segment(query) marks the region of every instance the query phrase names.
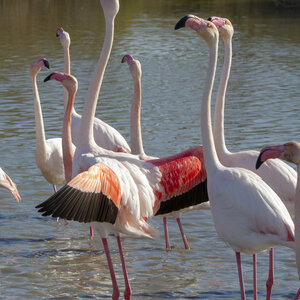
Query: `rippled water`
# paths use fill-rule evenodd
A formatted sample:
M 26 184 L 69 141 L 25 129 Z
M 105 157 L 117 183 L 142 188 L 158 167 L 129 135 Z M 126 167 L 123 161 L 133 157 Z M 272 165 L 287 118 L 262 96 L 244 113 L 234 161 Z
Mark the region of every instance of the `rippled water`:
M 300 60 L 299 11 L 279 9 L 272 2 L 260 1 L 175 1 L 121 0 L 119 13 L 116 20 L 115 42 L 104 80 L 96 115 L 116 128 L 129 140 L 129 109 L 132 96 L 132 82 L 127 66 L 120 63 L 122 56 L 129 53 L 141 61 L 143 70 L 142 125 L 145 151 L 150 155 L 165 156 L 178 152 L 201 142 L 200 129 L 200 100 L 206 72 L 208 53 L 207 45 L 190 30 L 173 31 L 174 25 L 185 13 L 193 13 L 203 17 L 218 15 L 230 18 L 235 28 L 232 71 L 227 95 L 225 129 L 227 143 L 229 150 L 258 149 L 269 143 L 280 143 L 291 140 L 299 140 L 299 66 Z M 70 33 L 72 41 L 71 48 L 72 74 L 78 78 L 79 88 L 76 104 L 77 112 L 81 111 L 88 84 L 103 41 L 104 25 L 101 7 L 97 0 L 79 1 L 14 1 L 0 0 L 1 71 L 0 78 L 0 126 L 1 148 L 0 165 L 18 185 L 23 202 L 17 204 L 6 190 L 1 189 L 0 232 L 0 299 L 103 299 L 111 297 L 111 282 L 101 240 L 90 240 L 88 226 L 71 221 L 67 227 L 62 221 L 58 224 L 50 218 L 41 217 L 34 207 L 52 194 L 52 187 L 41 175 L 35 163 L 35 129 L 32 95 L 28 69 L 29 63 L 44 56 L 50 61 L 52 71 L 63 69 L 63 52 L 54 31 L 60 26 Z M 173 250 L 165 251 L 163 238 L 157 241 L 124 237 L 123 244 L 134 299 L 239 299 L 239 287 L 234 252 L 223 244 L 215 233 L 210 211 L 194 211 L 184 215 L 182 221 L 191 247 L 190 251 L 184 251 L 176 221 L 168 221 Z M 41 99 L 47 138 L 60 136 L 63 110 L 62 89 L 58 84 L 41 82 L 50 73 L 43 69 L 38 76 L 38 85 Z M 292 299 L 299 287 L 294 253 L 285 247 L 275 247 L 275 284 L 273 290 L 273 299 Z M 258 278 L 259 298 L 265 298 L 265 282 L 268 272 L 268 253 L 258 255 Z M 242 255 L 247 296 L 252 299 L 252 257 Z M 124 287 L 116 241 L 112 236 L 109 241 L 121 293 Z M 223 57 L 223 46 L 220 42 L 219 66 L 217 73 L 217 84 Z M 151 220 L 160 230 L 163 236 L 162 218 Z

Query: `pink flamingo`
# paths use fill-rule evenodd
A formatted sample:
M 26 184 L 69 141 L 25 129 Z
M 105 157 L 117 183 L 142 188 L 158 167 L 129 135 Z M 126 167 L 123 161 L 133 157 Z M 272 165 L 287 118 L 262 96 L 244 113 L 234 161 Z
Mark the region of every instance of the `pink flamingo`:
M 250 150 L 233 153 L 228 150 L 225 143 L 224 128 L 224 111 L 226 90 L 231 68 L 232 54 L 232 38 L 234 31 L 232 24 L 228 19 L 217 17 L 212 17 L 207 20 L 212 21 L 216 26 L 223 41 L 225 49 L 223 69 L 222 70 L 221 79 L 218 90 L 216 103 L 215 107 L 213 132 L 215 145 L 219 160 L 225 167 L 239 167 L 248 169 L 260 176 L 277 194 L 283 202 L 291 215 L 292 217 L 294 214 L 294 209 L 295 195 L 297 176 L 295 170 L 285 163 L 279 160 L 273 160 L 263 165 L 258 171 L 255 167 L 255 163 L 257 158 L 258 152 L 254 150 Z M 270 269 L 269 277 L 267 281 L 268 291 L 271 291 L 273 285 L 274 275 Z M 253 254 L 254 276 L 254 295 L 256 295 L 256 253 Z M 273 264 L 273 247 L 270 250 L 270 255 L 271 267 Z
M 63 163 L 62 144 L 62 138 L 52 138 L 46 140 L 43 119 L 42 111 L 40 101 L 36 80 L 37 75 L 41 68 L 45 66 L 49 69 L 49 62 L 44 58 L 31 62 L 30 67 L 30 76 L 31 80 L 34 99 L 35 120 L 36 126 L 36 158 L 37 164 L 43 175 L 47 181 L 53 185 L 54 192 L 56 192 L 56 185 L 62 185 L 66 183 L 65 179 L 65 175 Z
M 131 299 L 131 290 L 122 249 L 120 237 L 121 232 L 133 235 L 153 238 L 157 236 L 157 232 L 145 221 L 156 213 L 162 206 L 166 207 L 174 205 L 173 199 L 181 203 L 186 201 L 190 207 L 190 202 L 206 194 L 206 174 L 203 164 L 202 147 L 199 146 L 168 158 L 150 161 L 140 160 L 138 156 L 126 153 L 117 153 L 101 148 L 95 143 L 93 133 L 93 122 L 98 97 L 104 73 L 112 47 L 114 19 L 119 9 L 119 1 L 102 0 L 101 3 L 104 10 L 109 10 L 106 14 L 106 33 L 104 43 L 95 71 L 99 74 L 100 81 L 93 81 L 90 85 L 80 126 L 81 140 L 75 151 L 74 157 L 70 146 L 71 140 L 71 117 L 77 86 L 77 80 L 72 76 L 56 72 L 49 75 L 44 81 L 54 79 L 62 83 L 69 93 L 63 128 L 64 163 L 66 176 L 72 180 L 60 190 L 43 203 L 37 206 L 44 216 L 50 215 L 80 222 L 92 222 L 93 227 L 99 232 L 107 258 L 113 287 L 113 299 L 118 299 L 119 291 L 111 259 L 107 241 L 107 237 L 109 233 L 115 234 L 117 238 L 125 283 L 124 299 Z M 207 197 L 202 201 L 208 201 Z
M 142 96 L 141 81 L 142 71 L 140 62 L 132 57 L 131 55 L 125 55 L 122 59 L 122 63 L 127 62 L 130 71 L 133 79 L 134 85 L 134 95 L 131 107 L 131 146 L 132 154 L 140 155 L 139 156 L 141 159 L 146 160 L 156 159 L 158 158 L 146 155 L 144 151 L 142 137 L 140 116 L 141 112 L 141 106 Z M 181 234 L 185 249 L 190 249 L 186 236 L 184 233 L 180 218 L 182 213 L 193 209 L 205 208 L 209 207 L 209 202 L 205 202 L 198 205 L 194 205 L 190 207 L 186 207 L 180 210 L 180 203 L 174 207 L 171 208 L 176 210 L 163 214 L 163 219 L 165 235 L 166 248 L 170 250 L 170 244 L 167 224 L 166 215 L 171 216 L 175 218 L 178 224 Z M 203 201 L 203 199 L 199 198 L 199 203 Z
M 202 99 L 201 112 L 201 131 L 203 144 L 204 160 L 207 172 L 208 192 L 212 214 L 216 230 L 220 238 L 234 250 L 236 254 L 242 299 L 246 299 L 241 266 L 240 251 L 251 254 L 266 250 L 276 245 L 284 245 L 293 248 L 295 247 L 294 238 L 294 224 L 286 208 L 276 193 L 257 175 L 250 170 L 238 167 L 226 167 L 220 161 L 217 155 L 211 123 L 211 96 L 216 69 L 219 32 L 215 25 L 210 21 L 201 19 L 192 15 L 187 15 L 176 24 L 175 29 L 187 26 L 194 30 L 205 40 L 209 47 L 210 53 L 207 76 Z M 267 284 L 267 299 L 271 298 L 271 289 Z
M 111 259 L 107 241 L 107 237 L 109 233 L 115 234 L 117 239 L 125 282 L 125 290 L 124 295 L 125 299 L 130 299 L 131 291 L 120 239 L 120 233 L 151 238 L 157 238 L 157 232 L 145 221 L 158 211 L 163 203 L 167 206 L 171 206 L 174 199 L 180 203 L 200 198 L 206 190 L 205 170 L 203 165 L 198 157 L 202 157 L 202 147 L 193 148 L 172 157 L 147 161 L 141 160 L 135 155 L 124 153 L 118 153 L 103 149 L 96 145 L 91 134 L 86 150 L 79 159 L 82 172 L 76 176 L 72 167 L 73 154 L 69 145 L 71 141 L 71 112 L 77 88 L 77 80 L 73 76 L 57 72 L 55 72 L 46 77 L 46 81 L 54 79 L 62 83 L 69 93 L 69 100 L 65 114 L 63 129 L 64 166 L 66 174 L 74 174 L 74 178 L 66 185 L 44 202 L 37 206 L 44 216 L 53 215 L 51 216 L 82 222 L 90 222 L 102 238 L 102 241 L 107 258 L 113 286 L 113 299 L 118 299 L 119 291 Z M 74 156 L 74 165 L 77 156 Z M 87 171 L 82 170 L 87 166 Z
M 99 119 L 95 117 L 93 126 L 94 136 L 95 141 L 99 146 L 104 148 L 110 150 L 118 152 L 126 152 L 130 153 L 131 149 L 125 139 L 116 129 Z M 70 74 L 70 53 L 69 49 L 71 41 L 68 32 L 64 31 L 63 28 L 58 28 L 56 34 L 60 39 L 61 44 L 64 50 L 64 73 Z M 75 146 L 79 143 L 79 139 L 80 137 L 79 132 L 81 119 L 81 115 L 76 112 L 73 106 L 72 115 L 72 140 Z M 98 73 L 95 72 L 91 81 L 91 82 L 100 80 Z M 67 102 L 67 93 L 64 89 L 64 105 L 66 108 Z M 107 12 L 104 8 L 104 13 L 108 13 Z
M 259 154 L 256 164 L 256 168 L 261 168 L 262 164 L 269 160 L 271 161 L 278 158 L 282 159 L 289 162 L 293 163 L 297 166 L 298 174 L 297 185 L 295 195 L 295 204 L 294 211 L 296 212 L 294 221 L 295 223 L 295 242 L 296 262 L 298 274 L 300 280 L 300 236 L 299 238 L 300 230 L 300 220 L 299 216 L 300 204 L 300 180 L 299 176 L 300 158 L 300 143 L 293 141 L 294 142 L 289 142 L 282 145 L 268 146 L 262 149 Z M 295 300 L 300 298 L 300 294 L 300 287 L 295 297 Z
M 21 201 L 21 198 L 17 189 L 17 187 L 16 185 L 11 179 L 3 170 L 4 169 L 0 168 L 0 186 L 7 189 L 9 191 L 10 191 L 15 198 L 17 202 Z

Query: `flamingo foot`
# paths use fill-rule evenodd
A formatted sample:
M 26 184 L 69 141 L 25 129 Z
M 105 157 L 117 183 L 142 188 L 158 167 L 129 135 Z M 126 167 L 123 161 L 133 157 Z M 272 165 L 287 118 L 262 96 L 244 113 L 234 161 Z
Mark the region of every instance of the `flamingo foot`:
M 130 286 L 128 290 L 127 287 L 124 292 L 124 299 L 126 300 L 130 300 L 131 298 L 132 292 Z
M 56 220 L 57 223 L 59 223 L 59 217 L 57 217 Z
M 300 287 L 299 289 L 294 299 L 294 300 L 298 300 L 300 296 Z

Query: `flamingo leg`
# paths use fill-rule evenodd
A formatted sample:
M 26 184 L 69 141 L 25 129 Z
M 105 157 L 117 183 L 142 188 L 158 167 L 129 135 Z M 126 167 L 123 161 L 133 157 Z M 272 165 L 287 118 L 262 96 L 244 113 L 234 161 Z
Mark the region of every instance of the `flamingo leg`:
M 274 281 L 274 250 L 272 247 L 269 252 L 269 275 L 268 279 L 266 283 L 267 293 L 267 298 L 265 299 L 270 300 L 271 298 L 271 294 Z
M 163 217 L 164 227 L 165 235 L 166 249 L 170 249 L 169 233 L 168 232 L 167 220 L 166 217 Z
M 182 239 L 184 243 L 185 247 L 185 249 L 188 249 L 189 251 L 190 247 L 187 240 L 186 235 L 184 234 L 180 218 L 178 218 L 176 219 L 181 233 Z
M 236 252 L 236 258 L 238 270 L 239 280 L 240 284 L 241 298 L 242 300 L 246 300 L 245 290 L 244 287 L 244 283 L 242 269 L 241 261 L 240 252 Z
M 300 296 L 300 287 L 299 289 L 294 299 L 294 300 L 298 300 Z
M 115 300 L 119 299 L 120 294 L 119 291 L 118 285 L 117 283 L 115 274 L 111 258 L 110 253 L 108 246 L 108 243 L 106 238 L 102 238 L 102 241 L 105 252 L 106 255 L 109 268 L 112 282 L 113 288 L 113 290 L 112 299 Z
M 120 236 L 119 235 L 115 238 L 117 238 L 117 240 L 120 256 L 121 261 L 122 265 L 123 272 L 125 284 L 124 298 L 125 300 L 129 300 L 131 299 L 131 295 L 132 293 L 130 285 L 127 271 L 124 257 L 122 248 Z
M 256 300 L 257 300 L 257 257 L 255 253 L 253 255 L 253 299 Z
M 91 225 L 90 228 L 90 234 L 92 240 L 94 236 L 94 234 L 93 228 Z

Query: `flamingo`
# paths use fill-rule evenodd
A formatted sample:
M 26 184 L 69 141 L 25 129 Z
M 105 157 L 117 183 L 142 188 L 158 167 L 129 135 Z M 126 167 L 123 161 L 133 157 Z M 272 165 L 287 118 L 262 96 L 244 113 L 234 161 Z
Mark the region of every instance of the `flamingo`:
M 146 160 L 157 159 L 157 157 L 148 156 L 144 151 L 142 137 L 140 117 L 141 111 L 142 92 L 141 87 L 141 79 L 142 73 L 141 64 L 138 60 L 133 58 L 131 55 L 127 54 L 122 59 L 122 63 L 127 62 L 130 71 L 133 79 L 134 85 L 134 95 L 131 107 L 131 146 L 132 154 L 140 155 L 139 156 L 141 159 Z M 165 237 L 166 248 L 170 250 L 170 244 L 167 223 L 166 215 L 171 216 L 175 218 L 178 224 L 181 234 L 185 249 L 190 249 L 190 247 L 185 234 L 184 233 L 180 218 L 181 214 L 186 211 L 197 208 L 207 207 L 209 202 L 204 202 L 199 205 L 195 205 L 191 207 L 186 207 L 179 211 L 177 206 L 176 211 L 170 212 L 172 213 L 163 214 L 163 218 Z M 199 198 L 199 202 L 201 202 L 201 198 Z
M 34 99 L 35 120 L 36 126 L 36 158 L 37 164 L 43 175 L 47 181 L 53 185 L 54 192 L 56 192 L 56 185 L 62 185 L 66 183 L 65 179 L 65 175 L 63 163 L 62 144 L 62 138 L 52 138 L 46 140 L 41 106 L 40 101 L 36 80 L 37 75 L 41 68 L 45 66 L 49 69 L 49 62 L 44 58 L 31 62 L 30 67 L 30 76 L 31 80 Z M 72 145 L 73 149 L 75 147 Z
M 263 165 L 258 171 L 255 167 L 255 163 L 259 152 L 254 150 L 249 150 L 233 153 L 228 150 L 225 143 L 224 128 L 224 116 L 225 96 L 231 67 L 232 55 L 232 39 L 234 32 L 233 26 L 228 19 L 217 17 L 210 17 L 209 20 L 215 24 L 223 41 L 225 49 L 223 69 L 222 68 L 221 80 L 218 88 L 217 97 L 214 114 L 214 119 L 213 132 L 215 145 L 219 160 L 225 167 L 240 167 L 250 170 L 260 176 L 277 194 L 283 202 L 291 215 L 292 217 L 294 214 L 294 207 L 297 175 L 294 169 L 285 163 L 279 160 L 273 160 Z M 253 254 L 254 276 L 254 294 L 256 294 L 256 253 Z M 270 276 L 267 282 L 269 286 L 273 286 L 273 276 L 270 272 Z M 270 260 L 273 261 L 273 247 L 270 250 Z
M 11 179 L 5 172 L 1 167 L 0 170 L 0 186 L 7 189 L 9 191 L 10 191 L 15 198 L 17 202 L 21 201 L 21 198 L 17 189 L 17 187 L 16 185 Z
M 246 299 L 241 265 L 240 252 L 252 254 L 264 251 L 276 245 L 283 245 L 291 248 L 295 248 L 294 235 L 294 224 L 287 209 L 278 196 L 258 175 L 247 169 L 238 167 L 228 167 L 223 165 L 220 161 L 217 155 L 211 123 L 211 112 L 210 108 L 212 91 L 216 69 L 219 33 L 217 28 L 211 21 L 205 20 L 193 15 L 187 15 L 176 24 L 175 29 L 183 27 L 189 27 L 194 30 L 205 40 L 209 47 L 210 52 L 207 76 L 202 98 L 201 111 L 201 131 L 203 144 L 204 160 L 207 173 L 207 186 L 211 209 L 212 214 L 216 230 L 220 238 L 235 251 L 239 276 L 241 295 L 242 299 Z M 267 299 L 271 298 L 271 286 L 267 284 Z M 269 269 L 273 272 L 272 264 Z
M 179 203 L 185 203 L 189 206 L 200 197 L 207 202 L 206 183 L 206 174 L 203 162 L 202 146 L 198 146 L 173 156 L 161 159 L 145 161 L 133 154 L 109 151 L 98 146 L 95 142 L 93 134 L 93 122 L 98 97 L 103 77 L 112 47 L 114 28 L 114 20 L 119 8 L 119 1 L 101 0 L 102 8 L 108 12 L 104 13 L 106 21 L 106 33 L 103 47 L 95 71 L 99 75 L 100 81 L 93 81 L 89 88 L 80 126 L 81 138 L 73 157 L 70 145 L 71 141 L 71 115 L 77 88 L 77 81 L 75 77 L 57 72 L 50 74 L 44 81 L 53 79 L 61 82 L 68 91 L 68 103 L 64 118 L 63 131 L 64 162 L 66 177 L 71 180 L 60 190 L 38 206 L 40 212 L 45 216 L 51 215 L 81 222 L 91 222 L 101 237 L 109 268 L 113 287 L 112 299 L 118 299 L 119 291 L 110 255 L 107 239 L 108 233 L 113 233 L 117 238 L 125 284 L 124 298 L 129 300 L 131 296 L 131 289 L 126 268 L 120 237 L 120 233 L 151 238 L 157 237 L 157 231 L 145 221 L 151 217 L 162 208 L 166 210 Z
M 261 167 L 268 159 L 273 159 L 269 161 L 279 158 L 289 162 L 294 163 L 297 167 L 297 171 L 299 174 L 300 162 L 300 143 L 293 141 L 281 145 L 269 146 L 265 147 L 261 150 L 257 159 L 256 166 L 257 169 Z M 300 221 L 299 214 L 296 212 L 294 222 L 295 220 L 295 240 L 296 262 L 298 274 L 300 280 L 300 243 L 299 239 L 300 229 Z M 298 173 L 297 185 L 295 195 L 295 206 L 294 211 L 299 213 L 300 207 L 300 179 Z M 297 293 L 295 299 L 299 299 L 300 295 L 300 287 Z
M 114 128 L 103 121 L 95 117 L 93 126 L 95 142 L 100 146 L 106 149 L 118 152 L 126 152 L 130 153 L 131 149 L 123 136 Z M 65 31 L 61 27 L 56 30 L 56 36 L 60 38 L 61 44 L 64 50 L 64 73 L 70 74 L 70 53 L 69 49 L 71 41 L 69 33 Z M 72 115 L 72 140 L 75 146 L 79 143 L 80 136 L 79 131 L 81 119 L 81 115 L 77 113 L 73 106 Z M 96 72 L 90 82 L 100 80 L 98 75 Z M 66 108 L 67 102 L 67 94 L 64 88 L 64 105 Z M 106 13 L 105 9 L 103 13 Z

